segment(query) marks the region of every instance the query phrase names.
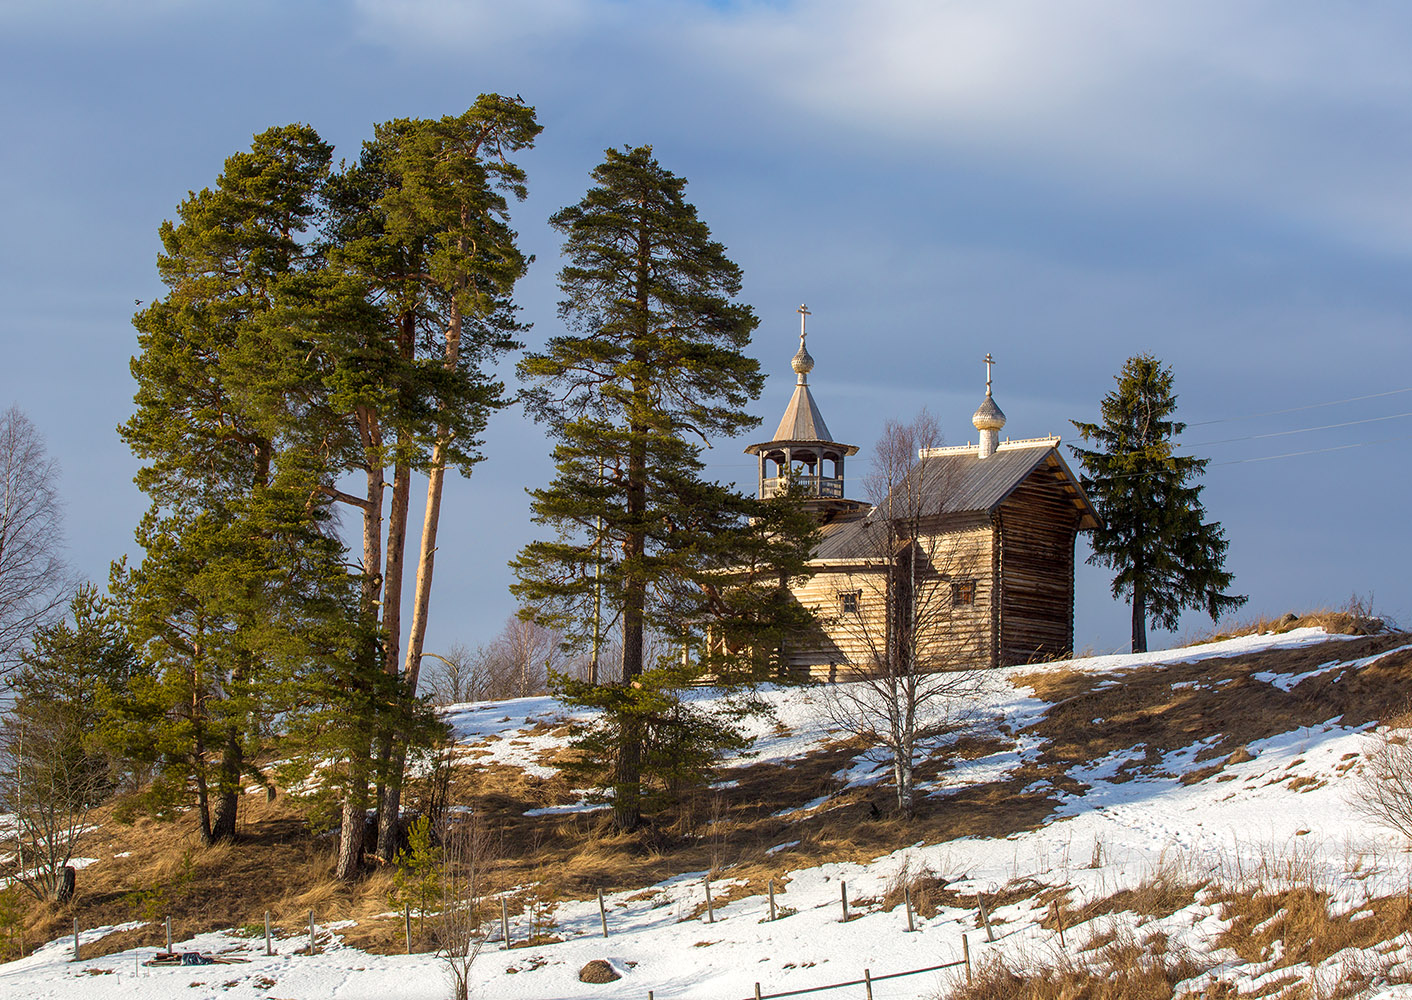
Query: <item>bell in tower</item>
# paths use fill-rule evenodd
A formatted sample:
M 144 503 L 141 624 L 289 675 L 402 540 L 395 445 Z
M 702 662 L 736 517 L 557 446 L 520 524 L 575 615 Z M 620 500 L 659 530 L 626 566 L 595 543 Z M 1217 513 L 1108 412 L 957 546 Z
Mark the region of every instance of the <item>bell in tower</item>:
M 856 453 L 858 447 L 833 440 L 806 380 L 816 363 L 806 347 L 808 308 L 802 304 L 798 311 L 801 317 L 799 348 L 790 364 L 797 377 L 794 392 L 772 440 L 747 447 L 744 452 L 758 457 L 758 498 L 767 499 L 786 489 L 791 484 L 813 507 L 852 507 L 854 503 L 845 499 L 844 459 Z

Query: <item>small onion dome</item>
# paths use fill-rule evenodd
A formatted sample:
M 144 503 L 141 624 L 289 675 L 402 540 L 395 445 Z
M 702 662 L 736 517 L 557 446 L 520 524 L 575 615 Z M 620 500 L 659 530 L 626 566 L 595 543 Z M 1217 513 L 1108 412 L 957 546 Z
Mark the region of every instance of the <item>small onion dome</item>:
M 972 420 L 973 426 L 982 431 L 999 431 L 1006 424 L 1006 417 L 988 392 L 983 402 L 974 415 Z
M 815 362 L 813 358 L 807 351 L 801 338 L 800 350 L 792 357 L 791 366 L 794 372 L 801 375 L 805 375 L 813 369 Z

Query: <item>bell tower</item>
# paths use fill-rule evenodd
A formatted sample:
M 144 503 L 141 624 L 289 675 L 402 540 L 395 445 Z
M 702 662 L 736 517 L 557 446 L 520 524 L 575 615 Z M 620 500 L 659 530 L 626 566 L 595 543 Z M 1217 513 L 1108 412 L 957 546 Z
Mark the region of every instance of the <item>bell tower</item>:
M 772 440 L 748 446 L 744 452 L 757 456 L 759 465 L 757 497 L 764 500 L 784 490 L 792 483 L 795 489 L 804 494 L 810 504 L 819 507 L 852 507 L 854 502 L 845 500 L 845 458 L 858 452 L 858 447 L 834 441 L 808 386 L 808 376 L 816 362 L 806 349 L 808 308 L 802 304 L 797 311 L 801 317 L 799 349 L 790 362 L 797 377 L 795 388 Z

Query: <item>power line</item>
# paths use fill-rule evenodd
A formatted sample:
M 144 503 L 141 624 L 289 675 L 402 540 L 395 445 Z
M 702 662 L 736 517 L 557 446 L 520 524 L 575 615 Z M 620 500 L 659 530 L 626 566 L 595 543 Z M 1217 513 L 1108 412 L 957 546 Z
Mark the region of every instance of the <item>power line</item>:
M 1412 411 L 1400 413 L 1295 429 L 1195 443 L 1178 442 L 1176 447 L 1204 447 L 1246 441 L 1272 438 L 1317 431 L 1342 428 L 1383 421 L 1412 417 Z
M 1412 387 L 1397 389 L 1350 397 L 1332 401 L 1309 404 L 1282 409 L 1188 423 L 1188 427 L 1203 426 L 1228 422 L 1233 422 L 1269 416 L 1285 414 L 1332 406 L 1412 392 Z

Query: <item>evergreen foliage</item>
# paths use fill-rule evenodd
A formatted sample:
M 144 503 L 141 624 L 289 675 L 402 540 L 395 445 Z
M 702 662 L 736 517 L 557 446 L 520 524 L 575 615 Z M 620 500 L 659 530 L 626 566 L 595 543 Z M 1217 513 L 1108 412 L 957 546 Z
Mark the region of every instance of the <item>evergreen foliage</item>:
M 401 119 L 379 126 L 357 162 L 331 174 L 331 150 L 308 125 L 278 127 L 256 135 L 250 151 L 230 157 L 213 188 L 192 193 L 163 228 L 159 272 L 169 292 L 135 317 L 141 352 L 133 361 L 138 411 L 119 431 L 144 464 L 137 480 L 153 503 L 137 534 L 147 554 L 120 582 L 134 632 L 151 671 L 134 682 L 118 710 L 145 735 L 140 752 L 158 769 L 158 801 L 194 790 L 204 838 L 232 836 L 241 774 L 250 772 L 276 721 L 305 771 L 314 757 L 340 762 L 331 775 L 344 800 L 338 874 L 349 879 L 359 868 L 369 783 L 378 783 L 383 855 L 393 858 L 405 750 L 438 730 L 414 695 L 428 613 L 442 481 L 447 466 L 466 472 L 478 461 L 488 413 L 509 402 L 490 369 L 519 329 L 510 292 L 528 265 L 508 224 L 507 199 L 525 197 L 524 172 L 508 158 L 538 135 L 534 112 L 519 100 L 483 94 L 464 114 L 435 120 Z M 409 645 L 402 657 L 402 597 L 412 472 L 429 476 Z M 351 567 L 334 527 L 334 503 L 353 504 L 362 516 L 362 557 Z M 349 474 L 361 474 L 365 486 L 356 494 L 343 489 Z
M 178 207 L 178 221 L 163 223 L 158 268 L 169 293 L 134 317 L 141 352 L 132 362 L 138 410 L 119 432 L 144 464 L 136 480 L 152 503 L 136 534 L 146 553 L 140 564 L 117 579 L 132 633 L 150 672 L 134 681 L 118 711 L 129 724 L 129 752 L 151 760 L 162 779 L 153 785 L 156 801 L 175 806 L 194 791 L 202 840 L 213 842 L 234 837 L 241 786 L 292 683 L 309 662 L 311 630 L 330 627 L 348 631 L 335 645 L 347 650 L 360 623 L 344 619 L 340 594 L 352 585 L 326 511 L 309 500 L 328 473 L 329 451 L 312 447 L 300 429 L 313 423 L 304 388 L 311 378 L 307 353 L 291 349 L 282 321 L 286 296 L 306 282 L 319 263 L 302 235 L 317 213 L 317 193 L 328 169 L 332 151 L 309 126 L 292 125 L 261 132 L 248 152 L 229 157 L 214 188 L 194 192 Z
M 413 907 L 418 915 L 419 933 L 423 932 L 426 915 L 438 910 L 443 902 L 444 882 L 443 874 L 444 852 L 435 839 L 431 822 L 427 816 L 417 818 L 407 829 L 408 846 L 396 853 L 396 868 L 393 875 L 394 890 L 391 898 L 396 905 Z
M 1177 403 L 1171 370 L 1149 353 L 1129 358 L 1116 378 L 1117 388 L 1105 396 L 1100 407 L 1101 423 L 1072 422 L 1084 440 L 1095 443 L 1096 449 L 1071 448 L 1086 470 L 1080 481 L 1097 509 L 1101 524 L 1093 533 L 1091 562 L 1115 569 L 1112 592 L 1115 597 L 1127 596 L 1132 605 L 1132 651 L 1147 650 L 1146 628 L 1149 617 L 1164 629 L 1176 629 L 1183 609 L 1202 609 L 1214 620 L 1246 603 L 1247 597 L 1227 593 L 1234 576 L 1223 568 L 1228 544 L 1219 522 L 1206 522 L 1197 480 L 1210 460 L 1175 453 L 1175 440 L 1186 424 L 1172 419 Z
M 555 530 L 555 539 L 532 542 L 512 564 L 518 579 L 512 589 L 543 621 L 582 641 L 595 618 L 590 608 L 600 592 L 623 639 L 619 682 L 605 689 L 559 680 L 565 698 L 604 710 L 603 727 L 584 746 L 611 768 L 615 824 L 628 830 L 641 821 L 643 774 L 660 770 L 653 757 L 669 730 L 696 718 L 672 694 L 692 670 L 643 662 L 648 632 L 685 644 L 702 638 L 711 618 L 728 625 L 738 656 L 750 660 L 749 640 L 764 640 L 777 623 L 783 579 L 802 570 L 810 542 L 799 533 L 781 537 L 765 528 L 813 530 L 779 508 L 765 508 L 701 477 L 700 448 L 709 435 L 731 435 L 759 423 L 743 407 L 758 396 L 763 381 L 757 362 L 743 354 L 757 321 L 750 307 L 732 300 L 740 292 L 740 271 L 682 195 L 686 182 L 658 164 L 649 146 L 607 151 L 583 200 L 554 214 L 550 223 L 564 236 L 560 313 L 569 330 L 520 362 L 527 407 L 555 436 L 556 477 L 549 487 L 531 491 L 534 520 Z M 696 725 L 701 747 L 733 739 L 712 723 Z M 730 661 L 719 655 L 698 664 L 724 675 Z M 731 576 L 751 586 L 732 589 Z M 755 514 L 773 518 L 752 526 Z
M 19 881 L 38 898 L 65 900 L 73 881 L 64 874 L 88 812 L 111 793 L 120 778 L 117 762 L 104 742 L 106 706 L 112 693 L 124 689 L 137 661 L 110 603 L 91 584 L 80 588 L 69 604 L 69 616 L 36 631 L 13 683 L 14 702 L 6 713 L 0 735 L 0 808 L 15 819 Z
M 362 471 L 366 484 L 362 497 L 343 494 L 331 479 L 321 487 L 326 496 L 360 506 L 364 523 L 362 608 L 369 626 L 381 626 L 383 669 L 403 685 L 403 715 L 412 714 L 428 616 L 443 480 L 448 465 L 467 475 L 483 457 L 480 448 L 489 413 L 508 404 L 503 385 L 489 371 L 502 353 L 520 347 L 513 288 L 529 265 L 508 222 L 508 199 L 526 197 L 525 174 L 509 157 L 532 145 L 540 130 L 532 109 L 519 100 L 484 94 L 465 113 L 436 120 L 400 119 L 379 125 L 357 162 L 331 177 L 323 190 L 327 221 L 319 244 L 329 269 L 378 313 L 373 322 L 317 328 L 323 312 L 311 309 L 314 350 L 322 355 L 327 406 L 345 455 L 338 471 Z M 378 728 L 379 853 L 392 861 L 407 736 L 389 722 Z M 418 554 L 410 633 L 404 656 L 402 601 L 412 471 L 428 475 L 427 509 Z M 382 517 L 387 465 L 393 467 L 385 549 Z M 357 848 L 345 842 L 339 870 L 347 876 Z M 345 832 L 362 806 L 350 800 Z

